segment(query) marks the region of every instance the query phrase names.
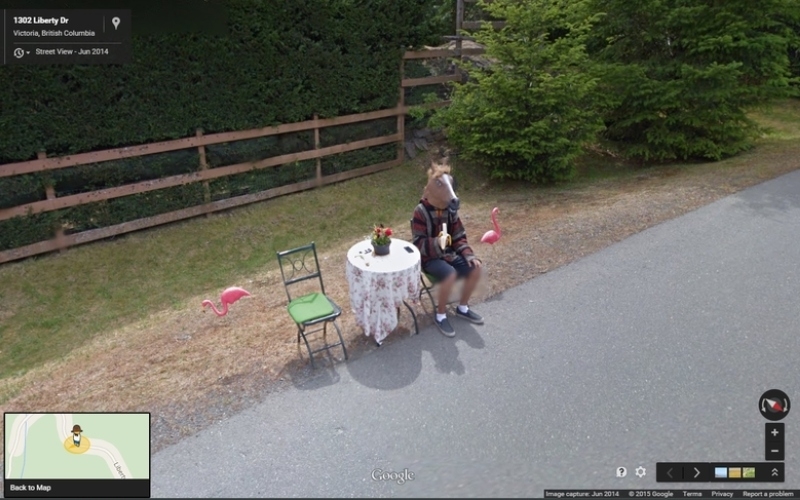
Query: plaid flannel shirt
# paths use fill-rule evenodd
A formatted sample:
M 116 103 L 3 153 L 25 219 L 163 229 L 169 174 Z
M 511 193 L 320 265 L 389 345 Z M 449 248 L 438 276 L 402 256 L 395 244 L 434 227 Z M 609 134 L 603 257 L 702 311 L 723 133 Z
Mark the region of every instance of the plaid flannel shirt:
M 467 262 L 471 262 L 475 257 L 473 250 L 468 243 L 464 227 L 458 215 L 451 215 L 448 210 L 439 210 L 423 199 L 416 207 L 411 223 L 413 243 L 420 251 L 422 264 L 435 259 L 443 259 L 448 262 L 452 262 L 460 254 Z M 438 243 L 437 238 L 441 231 L 443 222 L 447 224 L 447 230 L 451 237 L 451 244 L 442 250 Z

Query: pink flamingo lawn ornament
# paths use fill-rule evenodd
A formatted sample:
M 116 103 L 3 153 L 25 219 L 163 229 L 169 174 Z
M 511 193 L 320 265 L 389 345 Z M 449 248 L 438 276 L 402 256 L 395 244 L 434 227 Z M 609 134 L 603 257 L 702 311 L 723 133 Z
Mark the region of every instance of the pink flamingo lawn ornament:
M 485 233 L 481 239 L 481 242 L 491 244 L 493 245 L 495 243 L 501 238 L 501 231 L 497 221 L 496 217 L 499 212 L 499 208 L 495 207 L 492 211 L 491 215 L 492 223 L 493 221 L 494 230 L 490 230 Z
M 212 301 L 208 300 L 204 300 L 202 303 L 203 308 L 210 306 L 218 316 L 225 316 L 228 312 L 229 305 L 239 300 L 240 298 L 252 295 L 247 291 L 238 287 L 230 287 L 222 292 L 221 296 L 222 310 L 218 310 Z
M 499 226 L 497 222 L 496 216 L 499 212 L 499 208 L 495 207 L 492 211 L 491 215 L 492 223 L 493 221 L 494 230 L 489 230 L 482 236 L 481 241 L 483 243 L 487 243 L 492 245 L 492 256 L 494 256 L 494 244 L 500 239 L 501 235 L 501 231 Z

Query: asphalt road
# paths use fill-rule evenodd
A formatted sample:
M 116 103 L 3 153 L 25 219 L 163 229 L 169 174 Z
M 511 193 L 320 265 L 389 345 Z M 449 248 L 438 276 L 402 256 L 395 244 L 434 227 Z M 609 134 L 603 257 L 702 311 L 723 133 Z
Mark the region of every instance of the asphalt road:
M 153 497 L 376 496 L 541 496 L 545 488 L 670 488 L 654 480 L 656 461 L 764 461 L 764 423 L 757 407 L 760 395 L 769 388 L 782 389 L 800 405 L 800 170 L 755 187 L 638 234 L 579 261 L 542 276 L 475 308 L 487 318 L 484 327 L 456 322 L 457 337 L 449 340 L 431 328 L 416 336 L 389 343 L 375 353 L 319 373 L 304 384 L 270 395 L 265 402 L 154 455 L 151 468 Z M 786 483 L 760 487 L 800 488 L 800 407 L 786 417 Z M 413 472 L 413 480 L 402 483 L 374 480 L 372 470 Z M 736 489 L 740 485 L 684 484 L 675 487 Z M 614 477 L 618 466 L 630 469 L 626 478 Z M 632 472 L 638 465 L 647 468 L 641 479 Z

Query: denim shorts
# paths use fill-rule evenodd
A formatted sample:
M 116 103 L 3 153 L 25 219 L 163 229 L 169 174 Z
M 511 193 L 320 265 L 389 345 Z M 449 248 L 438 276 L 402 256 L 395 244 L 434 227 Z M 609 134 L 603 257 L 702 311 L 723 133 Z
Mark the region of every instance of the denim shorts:
M 463 257 L 457 256 L 452 262 L 448 262 L 442 259 L 436 259 L 429 261 L 423 265 L 424 272 L 435 277 L 437 281 L 442 281 L 455 271 L 459 277 L 467 277 L 475 268 L 471 266 Z

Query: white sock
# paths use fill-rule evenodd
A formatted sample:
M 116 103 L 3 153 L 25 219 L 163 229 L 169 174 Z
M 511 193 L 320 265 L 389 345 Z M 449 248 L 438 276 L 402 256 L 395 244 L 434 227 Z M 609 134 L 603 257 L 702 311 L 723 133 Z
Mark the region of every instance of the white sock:
M 446 318 L 446 312 L 445 314 L 441 314 L 437 313 L 436 316 L 436 321 L 439 322 L 440 322 Z
M 458 305 L 458 308 L 459 312 L 466 314 L 469 310 L 469 309 L 468 305 Z

